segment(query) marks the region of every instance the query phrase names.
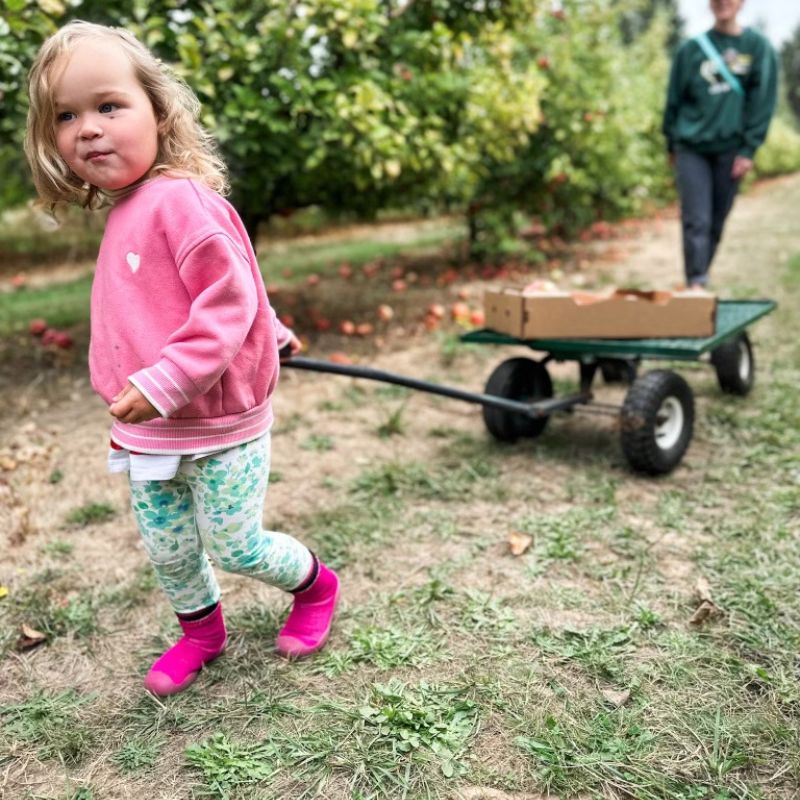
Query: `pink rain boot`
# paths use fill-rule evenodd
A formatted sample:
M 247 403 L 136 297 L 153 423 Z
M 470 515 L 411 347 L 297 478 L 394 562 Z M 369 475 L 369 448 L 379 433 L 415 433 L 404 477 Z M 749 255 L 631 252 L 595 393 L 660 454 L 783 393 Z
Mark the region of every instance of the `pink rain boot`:
M 310 577 L 297 589 L 292 592 L 295 596 L 293 606 L 288 619 L 276 638 L 276 649 L 279 654 L 288 658 L 300 658 L 317 651 L 323 647 L 329 635 L 339 593 L 339 580 L 335 572 L 329 569 L 314 556 L 314 565 Z
M 223 617 L 221 603 L 210 614 L 197 620 L 190 621 L 178 619 L 184 634 L 178 642 L 161 656 L 151 667 L 144 681 L 145 689 L 158 696 L 166 696 L 180 693 L 193 682 L 204 665 L 212 661 L 223 652 L 227 643 L 227 636 Z

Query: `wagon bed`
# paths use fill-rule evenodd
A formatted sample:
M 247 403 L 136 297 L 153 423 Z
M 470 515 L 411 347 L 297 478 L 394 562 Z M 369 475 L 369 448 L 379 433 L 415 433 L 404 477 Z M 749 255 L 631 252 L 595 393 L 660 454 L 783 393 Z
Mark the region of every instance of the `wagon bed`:
M 555 357 L 566 360 L 579 359 L 586 356 L 602 356 L 625 359 L 640 357 L 656 359 L 683 360 L 696 360 L 703 354 L 712 350 L 720 344 L 746 329 L 752 323 L 771 312 L 776 306 L 775 301 L 769 300 L 718 300 L 714 335 L 706 338 L 591 339 L 540 339 L 524 340 L 487 329 L 472 331 L 463 335 L 460 339 L 465 342 L 485 344 L 522 344 L 534 350 L 551 353 Z

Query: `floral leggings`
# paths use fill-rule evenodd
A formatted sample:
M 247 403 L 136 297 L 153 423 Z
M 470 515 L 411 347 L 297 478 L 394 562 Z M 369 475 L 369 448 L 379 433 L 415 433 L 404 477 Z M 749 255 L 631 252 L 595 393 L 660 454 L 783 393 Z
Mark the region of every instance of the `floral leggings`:
M 269 434 L 258 439 L 199 460 L 182 462 L 175 477 L 169 480 L 130 481 L 132 505 L 145 547 L 161 585 L 176 613 L 192 613 L 214 604 L 220 599 L 220 590 L 210 560 L 226 571 L 250 576 L 285 590 L 292 590 L 304 581 L 312 568 L 312 555 L 307 548 L 290 535 L 262 530 L 262 515 L 270 468 L 270 438 Z

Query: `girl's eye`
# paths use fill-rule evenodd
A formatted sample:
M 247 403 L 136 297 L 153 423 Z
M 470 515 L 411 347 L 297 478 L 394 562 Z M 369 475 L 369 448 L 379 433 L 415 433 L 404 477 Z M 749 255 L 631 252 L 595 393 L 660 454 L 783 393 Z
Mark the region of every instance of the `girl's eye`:
M 98 110 L 102 113 L 109 113 L 117 109 L 118 107 L 116 104 L 107 102 L 100 105 Z
M 64 122 L 69 121 L 74 118 L 73 112 L 62 112 L 57 115 L 57 122 Z

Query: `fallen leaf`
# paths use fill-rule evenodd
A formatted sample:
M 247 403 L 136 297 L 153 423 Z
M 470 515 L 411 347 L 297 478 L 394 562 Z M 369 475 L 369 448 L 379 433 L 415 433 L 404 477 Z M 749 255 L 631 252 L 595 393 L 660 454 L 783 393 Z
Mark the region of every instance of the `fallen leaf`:
M 702 576 L 698 578 L 695 588 L 695 591 L 701 603 L 704 602 L 713 603 L 709 582 Z
M 2 599 L 8 596 L 9 592 L 8 588 L 4 586 L 0 585 L 0 599 Z
M 630 690 L 615 691 L 613 690 L 607 689 L 602 691 L 603 698 L 610 704 L 617 708 L 621 707 L 627 703 L 630 698 Z
M 0 456 L 0 469 L 8 471 L 16 470 L 17 464 L 15 459 L 5 456 Z
M 513 531 L 508 535 L 508 542 L 511 553 L 515 556 L 520 556 L 529 548 L 533 541 L 533 537 L 524 533 Z
M 17 650 L 25 650 L 32 649 L 47 640 L 47 635 L 25 624 L 21 624 L 21 635 L 17 643 Z
M 689 621 L 689 625 L 699 625 L 718 610 L 713 602 L 706 600 L 704 600 L 696 610 Z

